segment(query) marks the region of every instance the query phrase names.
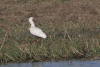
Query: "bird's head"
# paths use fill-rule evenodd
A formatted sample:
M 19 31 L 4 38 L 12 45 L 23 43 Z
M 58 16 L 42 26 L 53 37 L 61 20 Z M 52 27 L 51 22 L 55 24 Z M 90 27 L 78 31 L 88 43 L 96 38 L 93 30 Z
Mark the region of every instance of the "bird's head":
M 41 27 L 42 25 L 35 20 L 33 19 L 35 18 L 31 17 L 29 19 L 30 24 L 33 24 L 34 22 L 38 23 Z
M 34 19 L 35 18 L 31 17 L 28 19 L 34 21 Z

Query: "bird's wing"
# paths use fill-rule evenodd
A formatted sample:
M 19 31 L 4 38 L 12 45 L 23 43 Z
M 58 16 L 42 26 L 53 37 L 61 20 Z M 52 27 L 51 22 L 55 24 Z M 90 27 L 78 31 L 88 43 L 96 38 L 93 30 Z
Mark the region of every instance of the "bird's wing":
M 30 28 L 30 30 L 31 34 L 32 34 L 39 37 L 46 38 L 45 32 L 44 34 L 43 31 L 40 29 L 36 27 L 33 28 Z

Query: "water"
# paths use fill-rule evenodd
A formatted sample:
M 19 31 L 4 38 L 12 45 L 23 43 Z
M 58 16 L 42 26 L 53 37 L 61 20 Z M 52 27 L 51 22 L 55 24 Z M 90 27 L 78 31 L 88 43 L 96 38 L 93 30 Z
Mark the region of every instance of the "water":
M 1 64 L 0 67 L 100 67 L 100 60 L 98 61 L 76 61 L 70 60 L 68 61 L 64 61 L 52 62 L 54 61 L 50 62 L 44 62 L 30 63 L 15 63 L 5 64 Z

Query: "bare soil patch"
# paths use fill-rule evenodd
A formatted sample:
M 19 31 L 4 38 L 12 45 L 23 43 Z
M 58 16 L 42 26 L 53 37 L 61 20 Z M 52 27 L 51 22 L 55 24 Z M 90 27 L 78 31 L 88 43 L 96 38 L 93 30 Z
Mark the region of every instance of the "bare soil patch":
M 56 23 L 62 22 L 64 23 L 73 21 L 76 22 L 94 22 L 92 23 L 100 22 L 100 1 L 96 0 L 97 1 L 90 0 L 86 1 L 88 0 L 77 0 L 73 1 L 73 0 L 68 1 L 64 1 L 60 3 L 58 3 L 51 1 L 42 1 L 38 2 L 38 3 L 31 0 L 27 1 L 29 0 L 22 1 L 18 0 L 19 1 L 13 0 L 14 1 L 8 0 L 4 1 L 1 1 L 0 6 L 0 16 L 1 14 L 0 19 L 3 20 L 1 19 L 5 20 L 0 23 L 6 23 L 6 21 L 9 25 L 9 22 L 25 23 L 28 23 L 28 19 L 31 15 L 32 16 L 39 22 L 51 23 L 49 22 Z

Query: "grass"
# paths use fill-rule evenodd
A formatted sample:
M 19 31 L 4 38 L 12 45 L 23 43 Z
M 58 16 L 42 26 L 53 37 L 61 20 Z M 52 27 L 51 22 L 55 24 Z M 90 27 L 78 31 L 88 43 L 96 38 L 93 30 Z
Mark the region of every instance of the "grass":
M 1 31 L 2 39 L 2 41 L 0 51 L 0 62 L 8 62 L 12 61 L 17 62 L 22 62 L 31 61 L 29 62 L 38 61 L 44 61 L 50 59 L 62 59 L 79 58 L 94 58 L 100 55 L 100 39 L 98 38 L 100 35 L 98 29 L 98 26 L 94 26 L 97 27 L 96 29 L 94 29 L 96 32 L 97 33 L 90 31 L 93 30 L 93 27 L 89 26 L 89 25 L 84 27 L 81 26 L 77 27 L 78 24 L 74 24 L 72 21 L 71 26 L 67 23 L 59 27 L 59 25 L 56 26 L 56 29 L 54 25 L 53 27 L 53 24 L 44 25 L 42 28 L 47 30 L 43 31 L 46 32 L 48 34 L 48 38 L 45 39 L 40 41 L 41 42 L 37 44 L 36 42 L 37 38 L 36 37 L 31 35 L 28 30 L 24 29 L 25 28 L 24 26 L 20 28 L 16 27 L 12 27 L 16 29 L 15 30 L 11 30 L 7 32 L 8 31 Z M 70 26 L 70 27 L 65 26 L 67 25 Z M 87 28 L 85 27 L 89 27 L 89 29 Z M 98 32 L 98 35 L 95 34 L 97 34 Z M 47 27 L 44 27 L 45 26 Z
M 49 23 L 43 22 L 40 23 L 43 25 L 42 27 L 37 24 L 35 25 L 40 28 L 47 34 L 48 38 L 44 39 L 43 39 L 37 44 L 36 42 L 38 38 L 38 37 L 30 35 L 29 29 L 30 25 L 29 25 L 28 21 L 27 21 L 24 23 L 19 22 L 14 20 L 14 21 L 10 19 L 1 18 L 0 21 L 0 22 L 4 22 L 0 24 L 0 57 L 0 61 L 1 63 L 8 62 L 31 62 L 42 61 L 46 61 L 52 59 L 58 60 L 59 59 L 66 59 L 64 60 L 75 58 L 73 59 L 80 58 L 91 58 L 95 59 L 95 58 L 100 56 L 100 22 L 98 21 L 94 22 L 96 23 L 90 21 L 86 22 L 84 21 L 80 21 L 76 19 L 75 20 L 76 16 L 73 16 L 72 21 L 60 21 L 57 23 L 47 22 Z M 55 0 L 51 2 L 54 4 L 56 1 L 57 0 Z M 40 3 L 40 2 L 41 1 L 37 0 L 37 4 Z M 23 21 L 28 20 L 28 18 L 26 18 Z M 12 3 L 16 1 L 12 0 L 13 1 L 9 3 Z M 25 4 L 27 4 L 26 1 L 28 0 L 25 0 Z M 22 18 L 21 18 L 17 20 L 22 20 Z M 60 0 L 58 1 L 59 3 L 60 1 Z M 62 0 L 65 1 L 67 0 Z M 42 0 L 44 1 L 46 0 Z M 4 15 L 3 17 L 5 17 Z M 23 1 L 24 3 L 24 0 Z M 24 14 L 24 11 L 23 12 Z

